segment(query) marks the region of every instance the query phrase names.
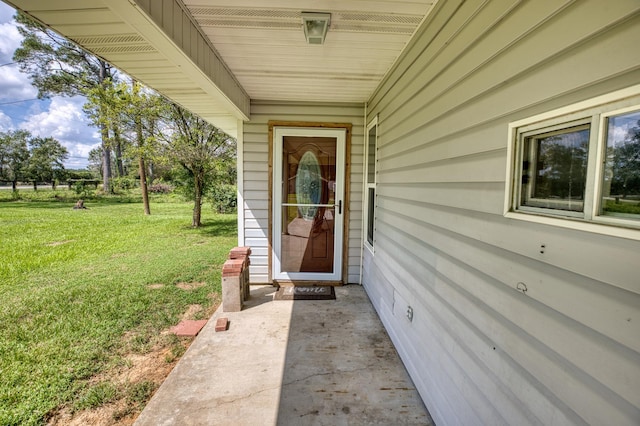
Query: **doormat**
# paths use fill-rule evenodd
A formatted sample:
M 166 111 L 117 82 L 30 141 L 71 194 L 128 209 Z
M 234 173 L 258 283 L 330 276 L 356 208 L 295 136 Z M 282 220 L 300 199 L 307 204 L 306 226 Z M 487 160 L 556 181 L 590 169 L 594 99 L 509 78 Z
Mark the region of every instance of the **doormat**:
M 278 289 L 273 298 L 275 300 L 335 300 L 336 298 L 334 288 L 333 286 L 283 286 Z

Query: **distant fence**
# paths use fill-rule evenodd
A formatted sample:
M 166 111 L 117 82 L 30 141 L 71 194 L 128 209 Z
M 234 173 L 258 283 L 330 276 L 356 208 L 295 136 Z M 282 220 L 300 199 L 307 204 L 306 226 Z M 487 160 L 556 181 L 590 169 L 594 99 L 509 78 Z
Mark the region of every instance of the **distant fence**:
M 69 179 L 67 183 L 68 183 L 68 188 L 71 189 L 73 185 L 77 183 L 81 183 L 84 185 L 92 185 L 97 189 L 99 183 L 101 183 L 101 180 L 97 179 Z
M 21 187 L 23 188 L 29 186 L 27 187 L 47 186 L 51 186 L 51 182 L 35 181 L 19 181 L 17 182 L 16 183 L 16 187 Z M 14 186 L 12 181 L 0 181 L 0 187 L 10 187 Z
M 76 183 L 80 183 L 87 186 L 92 186 L 97 189 L 99 184 L 102 182 L 100 179 L 69 179 L 66 184 L 70 190 Z M 35 182 L 31 181 L 19 181 L 16 186 L 51 186 L 51 182 L 43 182 L 39 181 Z M 0 187 L 11 187 L 13 182 L 11 181 L 4 181 L 0 180 Z M 65 185 L 65 181 L 58 183 L 61 185 Z

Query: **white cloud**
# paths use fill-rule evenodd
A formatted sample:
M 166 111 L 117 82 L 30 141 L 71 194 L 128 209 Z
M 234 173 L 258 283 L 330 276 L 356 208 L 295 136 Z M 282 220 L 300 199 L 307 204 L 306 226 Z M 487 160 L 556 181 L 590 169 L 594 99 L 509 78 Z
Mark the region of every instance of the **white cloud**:
M 37 91 L 32 85 L 27 75 L 21 73 L 16 63 L 12 65 L 13 59 L 13 53 L 20 45 L 22 37 L 17 30 L 14 21 L 0 23 L 0 66 L 0 97 L 0 101 L 31 99 L 37 96 Z
M 67 167 L 82 167 L 86 166 L 89 151 L 99 145 L 100 141 L 97 129 L 92 127 L 81 109 L 85 99 L 81 97 L 68 98 L 54 97 L 49 105 L 48 110 L 27 116 L 20 127 L 30 131 L 35 136 L 55 138 L 68 149 L 70 157 L 67 163 Z
M 37 89 L 32 86 L 28 77 L 20 72 L 17 66 L 11 65 L 9 66 L 0 67 L 0 101 L 23 100 L 37 98 Z
M 14 50 L 19 47 L 22 40 L 22 37 L 18 31 L 15 22 L 11 21 L 9 22 L 0 23 L 0 60 L 10 60 L 13 55 Z
M 10 117 L 5 114 L 4 112 L 0 111 L 0 132 L 4 132 L 15 129 L 14 128 L 13 123 Z
M 0 23 L 8 22 L 12 20 L 13 15 L 15 14 L 15 10 L 11 7 L 0 1 Z

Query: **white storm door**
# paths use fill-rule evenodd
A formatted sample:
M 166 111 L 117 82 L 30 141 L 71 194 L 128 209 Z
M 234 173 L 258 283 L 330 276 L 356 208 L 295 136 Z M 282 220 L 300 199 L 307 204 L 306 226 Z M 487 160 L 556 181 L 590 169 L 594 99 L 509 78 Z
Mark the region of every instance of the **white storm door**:
M 274 127 L 273 186 L 272 273 L 275 280 L 341 281 L 342 277 L 345 165 L 346 129 Z

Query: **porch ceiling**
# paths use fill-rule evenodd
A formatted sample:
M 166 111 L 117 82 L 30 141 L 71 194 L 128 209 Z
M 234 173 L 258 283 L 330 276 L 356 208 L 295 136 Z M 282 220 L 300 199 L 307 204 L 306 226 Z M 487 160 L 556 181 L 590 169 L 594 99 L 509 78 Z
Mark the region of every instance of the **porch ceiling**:
M 24 11 L 141 81 L 235 136 L 238 119 L 245 120 L 250 116 L 249 99 L 333 102 L 366 102 L 409 40 L 436 0 L 275 0 L 260 2 L 252 0 L 97 0 L 4 0 Z M 315 11 L 331 13 L 331 23 L 324 45 L 307 45 L 303 34 L 301 13 Z
M 252 99 L 347 102 L 365 102 L 382 79 L 430 8 L 434 0 L 362 0 L 316 1 L 284 0 L 265 2 L 250 0 L 184 0 L 188 9 Z M 324 45 L 308 45 L 304 38 L 301 15 L 303 11 L 331 12 L 331 22 Z

